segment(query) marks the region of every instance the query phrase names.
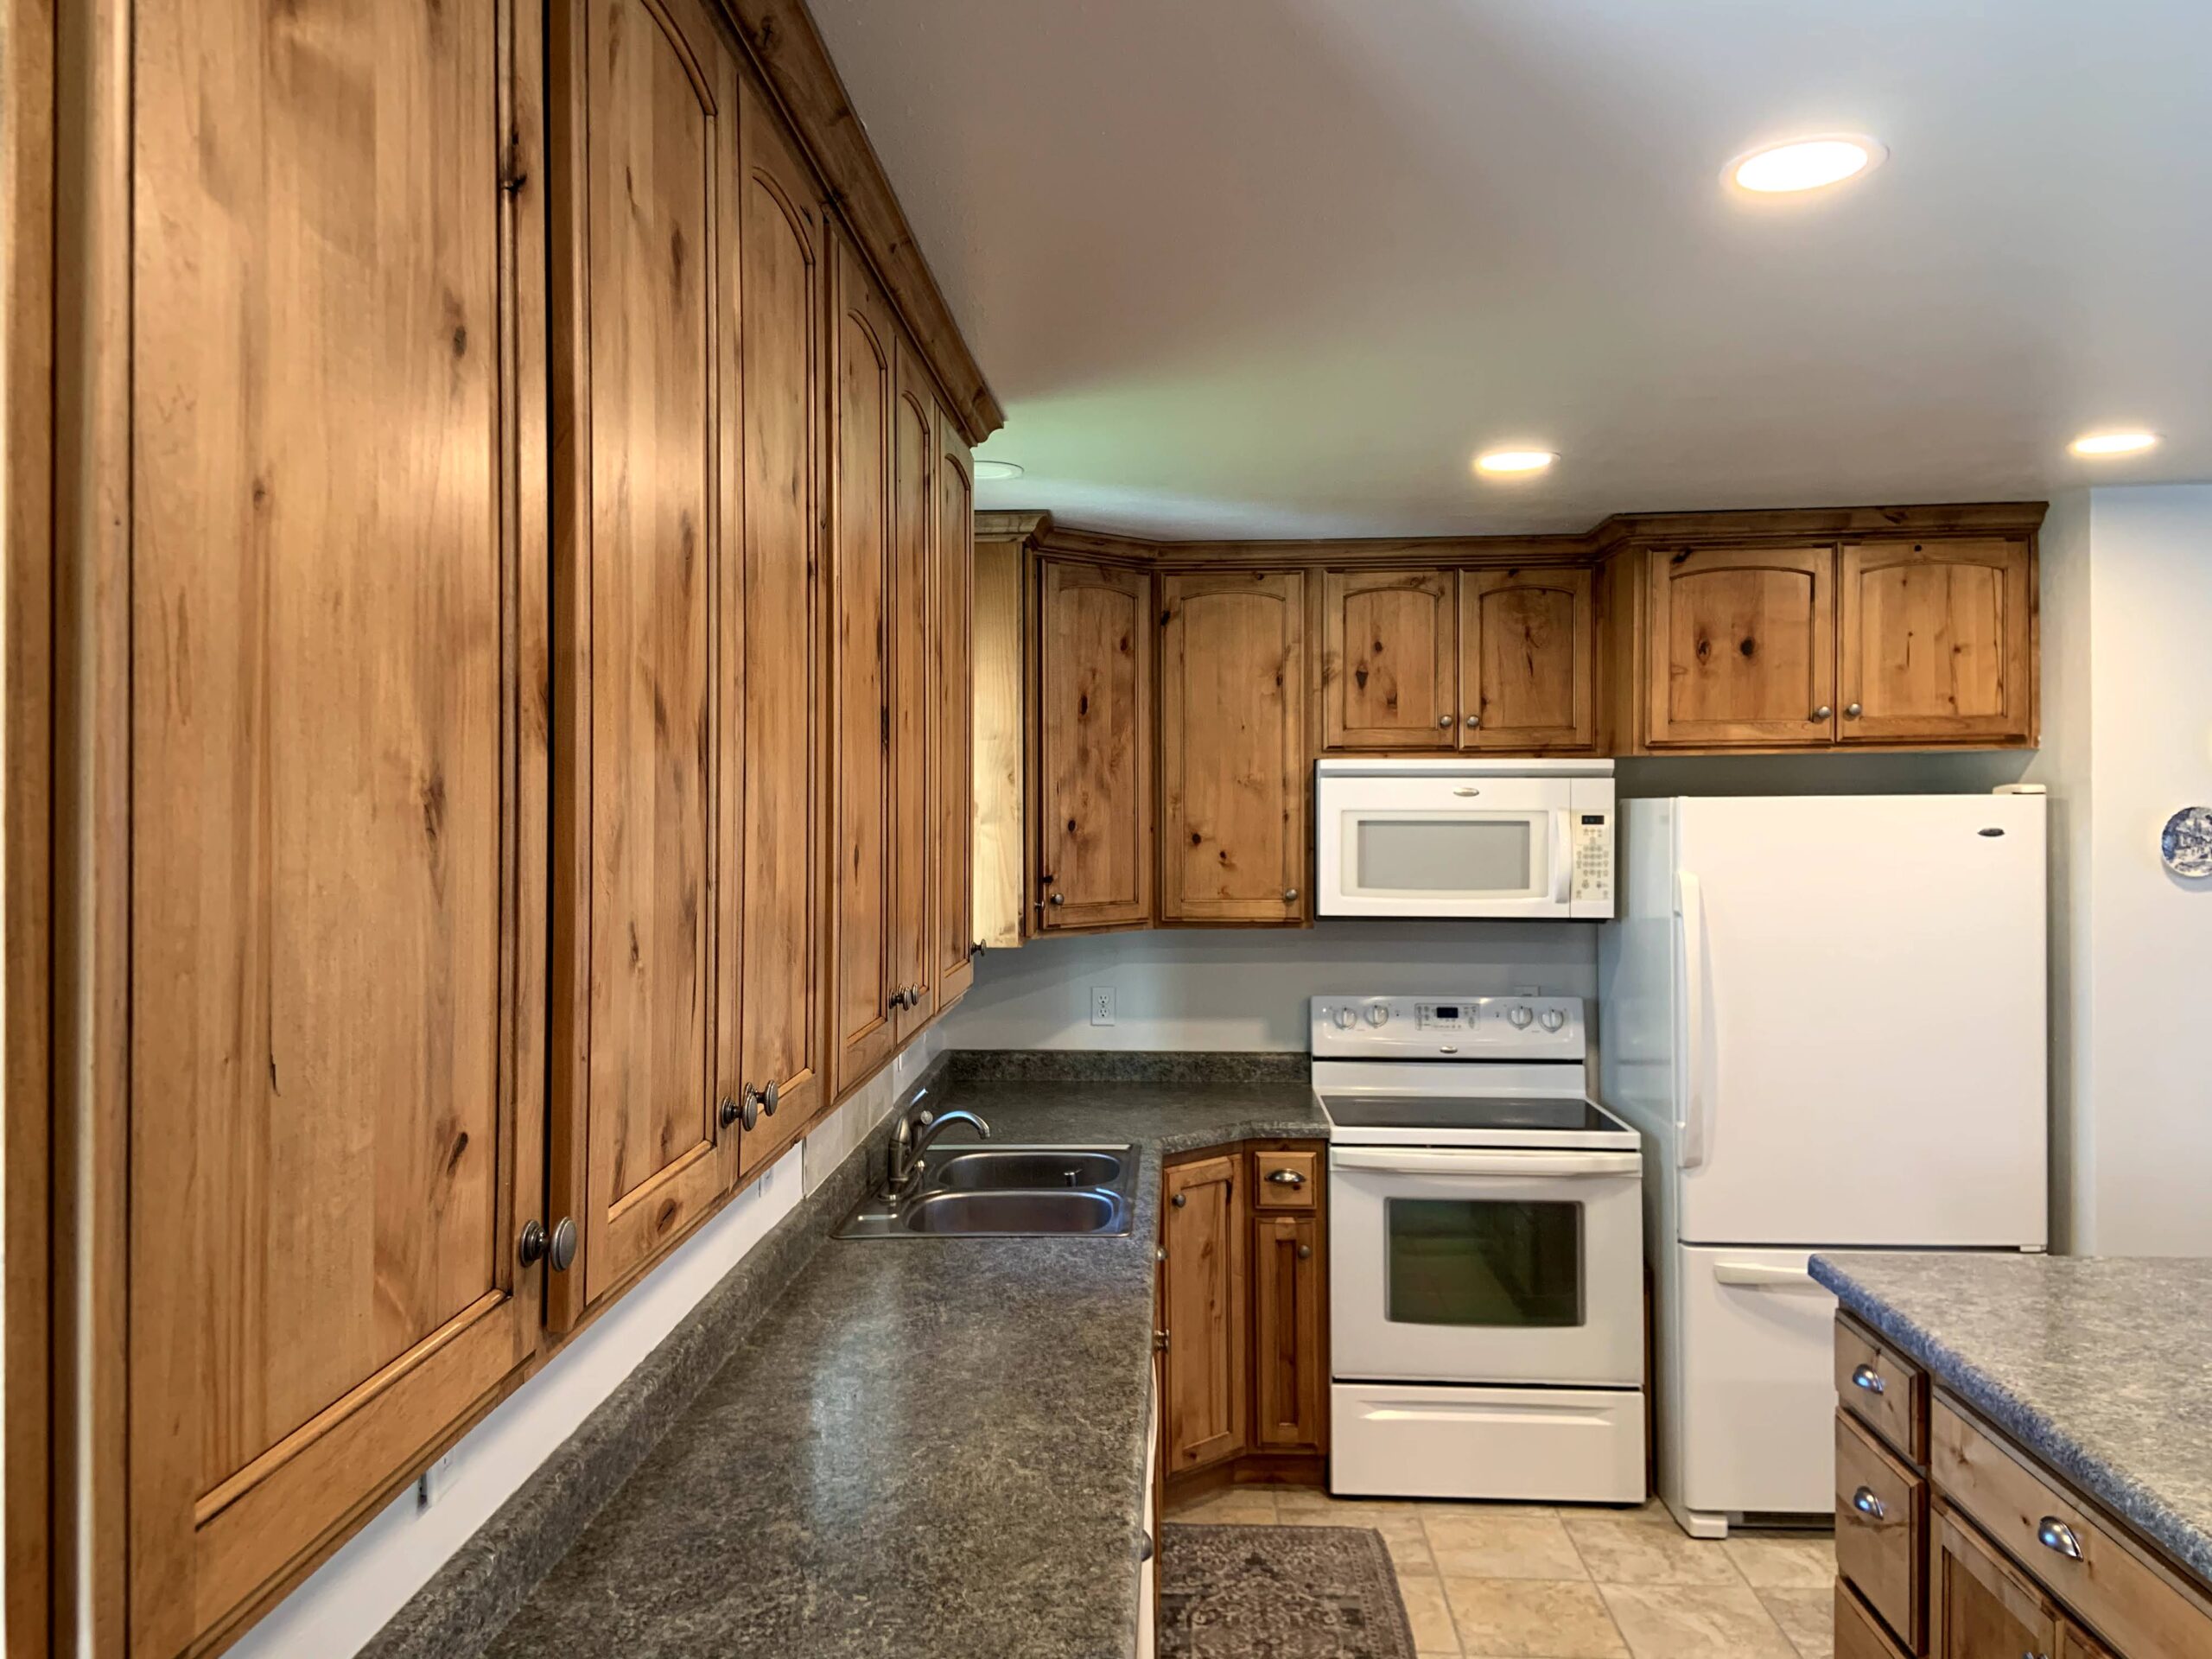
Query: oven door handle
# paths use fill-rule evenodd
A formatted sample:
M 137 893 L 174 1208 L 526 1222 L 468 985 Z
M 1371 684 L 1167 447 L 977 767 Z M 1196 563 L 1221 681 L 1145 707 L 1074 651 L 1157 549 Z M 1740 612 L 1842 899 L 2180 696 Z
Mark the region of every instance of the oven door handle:
M 1332 1170 L 1414 1174 L 1490 1179 L 1510 1178 L 1549 1179 L 1589 1177 L 1617 1178 L 1638 1174 L 1642 1166 L 1641 1154 L 1635 1152 L 1520 1151 L 1500 1149 L 1429 1150 L 1335 1147 L 1330 1152 Z

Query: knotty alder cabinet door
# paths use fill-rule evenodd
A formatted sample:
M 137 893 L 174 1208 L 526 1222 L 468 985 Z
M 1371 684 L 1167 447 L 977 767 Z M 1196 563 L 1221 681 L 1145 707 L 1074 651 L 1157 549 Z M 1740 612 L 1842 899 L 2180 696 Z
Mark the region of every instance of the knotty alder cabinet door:
M 417 10 L 353 6 L 300 19 L 255 0 L 139 8 L 131 51 L 129 569 L 114 590 L 129 619 L 129 893 L 118 937 L 129 997 L 127 1300 L 124 1492 L 128 1557 L 116 1650 L 159 1659 L 220 1645 L 513 1382 L 537 1344 L 542 1274 L 518 1260 L 518 1235 L 543 1218 L 547 617 L 539 12 L 501 3 L 453 9 L 431 28 Z
M 1592 572 L 1586 568 L 1469 569 L 1459 574 L 1458 740 L 1462 749 L 1519 752 L 1590 749 L 1595 738 L 1595 637 Z
M 1154 892 L 1152 578 L 1146 571 L 1053 559 L 1041 564 L 1038 732 L 1039 748 L 1038 923 L 1044 932 L 1144 925 L 1152 918 Z
M 1164 1175 L 1161 1300 L 1165 1349 L 1166 1472 L 1171 1476 L 1201 1468 L 1239 1454 L 1245 1447 L 1247 1415 L 1249 1218 L 1238 1151 L 1228 1149 L 1168 1166 Z
M 1649 611 L 1647 739 L 1653 747 L 1821 747 L 1834 736 L 1834 549 L 1823 546 L 1783 549 L 1658 549 L 1645 554 Z
M 1291 921 L 1301 915 L 1307 839 L 1303 577 L 1297 572 L 1172 573 L 1160 577 L 1160 648 L 1159 715 L 1160 915 L 1164 921 L 1208 922 Z
M 938 512 L 934 547 L 934 728 L 931 743 L 931 775 L 936 811 L 932 971 L 940 1012 L 963 995 L 972 983 L 976 939 L 973 919 L 975 811 L 973 717 L 974 496 L 970 449 L 949 412 L 940 405 L 936 411 Z
M 1253 1442 L 1256 1449 L 1274 1452 L 1320 1449 L 1327 1408 L 1326 1339 L 1323 1317 L 1324 1257 L 1321 1246 L 1322 1224 L 1318 1215 L 1261 1215 L 1255 1218 L 1253 1268 Z
M 823 647 L 819 535 L 822 327 L 824 301 L 820 193 L 805 163 L 750 79 L 741 83 L 740 299 L 742 394 L 742 642 L 723 689 L 724 705 L 742 709 L 741 846 L 729 880 L 741 893 L 739 1180 L 745 1182 L 791 1142 L 825 1107 L 823 899 L 828 783 L 823 755 Z
M 892 971 L 897 1002 L 895 1042 L 901 1046 L 935 1014 L 937 1005 L 932 959 L 936 881 L 932 861 L 938 804 L 931 791 L 931 745 L 941 718 L 936 700 L 933 650 L 934 554 L 940 508 L 934 488 L 938 442 L 932 390 L 916 355 L 902 335 L 897 342 L 893 452 L 893 552 L 887 636 L 891 690 L 888 724 L 893 911 L 891 943 Z
M 1908 741 L 2031 742 L 2035 733 L 2035 577 L 2028 544 L 2018 540 L 1847 543 L 1840 553 L 1838 737 L 1844 744 Z
M 1448 570 L 1327 571 L 1322 574 L 1320 689 L 1323 700 L 1323 747 L 1333 750 L 1450 750 L 1457 747 L 1457 627 L 1454 574 Z
M 575 1214 L 582 1234 L 579 1270 L 554 1276 L 554 1323 L 561 1329 L 701 1219 L 737 1179 L 739 921 L 732 873 L 740 835 L 737 707 L 717 692 L 740 646 L 739 407 L 736 369 L 737 77 L 734 56 L 696 0 L 580 0 L 554 8 L 550 56 L 555 168 L 554 423 L 571 446 L 555 474 L 556 619 L 573 699 L 556 765 L 555 950 L 568 994 L 556 1001 L 551 1189 L 557 1211 Z

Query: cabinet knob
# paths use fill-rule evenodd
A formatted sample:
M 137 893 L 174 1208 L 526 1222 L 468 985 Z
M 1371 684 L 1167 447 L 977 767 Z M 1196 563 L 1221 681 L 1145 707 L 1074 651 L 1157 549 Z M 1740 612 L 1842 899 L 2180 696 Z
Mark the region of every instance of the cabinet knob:
M 1179 1209 L 1185 1206 L 1187 1200 L 1187 1193 L 1179 1192 L 1172 1197 L 1171 1203 L 1172 1206 Z
M 721 1100 L 717 1110 L 717 1122 L 720 1127 L 726 1129 L 736 1123 L 741 1116 L 741 1109 L 735 1099 L 725 1095 Z M 747 1089 L 747 1093 L 749 1099 L 750 1092 Z
M 1168 1351 L 1170 1347 L 1170 1332 L 1166 1330 L 1155 1330 L 1154 1338 L 1155 1350 L 1163 1353 Z
M 749 1130 L 754 1128 L 762 1115 L 774 1116 L 779 1098 L 780 1082 L 772 1080 L 765 1086 L 757 1088 L 748 1085 L 743 1090 L 745 1126 Z
M 1294 886 L 1283 889 L 1283 898 L 1286 902 L 1294 902 L 1299 898 L 1299 891 Z
M 1437 723 L 1440 728 L 1448 728 L 1453 724 L 1453 716 L 1448 713 L 1438 715 Z
M 1465 717 L 1465 727 L 1470 729 L 1478 728 L 1481 723 L 1481 719 L 1478 714 L 1471 714 Z
M 1863 709 L 1860 703 L 1855 702 L 1847 705 L 1844 710 L 1845 717 L 1848 719 L 1857 719 L 1863 714 Z
M 1310 1260 L 1313 1254 L 1312 1245 L 1301 1244 L 1297 1248 L 1296 1255 L 1298 1259 L 1301 1261 Z
M 971 957 L 985 954 L 988 947 L 983 940 L 972 941 L 969 949 L 969 954 Z
M 1886 1505 L 1868 1486 L 1861 1485 L 1855 1490 L 1851 1500 L 1853 1508 L 1860 1513 L 1878 1521 L 1886 1517 Z
M 743 1128 L 748 1132 L 753 1130 L 759 1123 L 760 1100 L 759 1091 L 747 1085 L 741 1090 Z
M 572 1219 L 563 1217 L 549 1233 L 542 1222 L 535 1218 L 525 1224 L 518 1241 L 518 1259 L 524 1268 L 535 1266 L 539 1261 L 545 1261 L 554 1271 L 565 1271 L 573 1263 L 577 1248 L 577 1230 Z
M 1063 893 L 1056 891 L 1049 895 L 1048 901 L 1052 906 L 1061 906 L 1065 902 Z
M 1821 705 L 1812 711 L 1809 718 L 1815 721 L 1825 721 L 1832 718 L 1833 709 L 1829 705 Z

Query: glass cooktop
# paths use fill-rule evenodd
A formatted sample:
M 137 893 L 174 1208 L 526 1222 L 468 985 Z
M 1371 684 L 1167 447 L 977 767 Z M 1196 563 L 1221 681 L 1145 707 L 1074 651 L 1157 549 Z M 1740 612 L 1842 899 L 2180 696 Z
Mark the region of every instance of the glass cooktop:
M 1342 1128 L 1448 1130 L 1533 1130 L 1580 1132 L 1620 1131 L 1624 1126 L 1591 1102 L 1574 1096 L 1478 1096 L 1325 1094 L 1322 1104 L 1332 1122 Z

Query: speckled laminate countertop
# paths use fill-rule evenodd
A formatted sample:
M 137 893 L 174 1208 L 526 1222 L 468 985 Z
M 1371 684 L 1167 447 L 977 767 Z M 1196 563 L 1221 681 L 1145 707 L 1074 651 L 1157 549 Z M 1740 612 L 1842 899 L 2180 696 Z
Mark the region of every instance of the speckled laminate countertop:
M 1126 1659 L 1135 1649 L 1160 1160 L 1164 1154 L 1242 1139 L 1321 1136 L 1323 1125 L 1305 1082 L 1182 1084 L 1038 1081 L 946 1083 L 934 1103 L 979 1110 L 1001 1142 L 1129 1142 L 1142 1152 L 1131 1236 L 1116 1238 L 830 1240 L 493 1643 L 490 1659 L 778 1656 L 783 1658 Z
M 1850 1311 L 2088 1497 L 2127 1522 L 2209 1585 L 2212 1585 L 2212 1260 L 2064 1257 L 1955 1253 L 1845 1253 L 1815 1257 L 1811 1271 Z

